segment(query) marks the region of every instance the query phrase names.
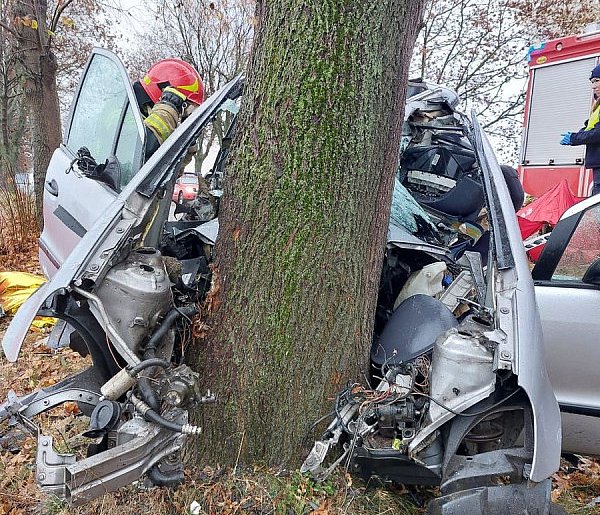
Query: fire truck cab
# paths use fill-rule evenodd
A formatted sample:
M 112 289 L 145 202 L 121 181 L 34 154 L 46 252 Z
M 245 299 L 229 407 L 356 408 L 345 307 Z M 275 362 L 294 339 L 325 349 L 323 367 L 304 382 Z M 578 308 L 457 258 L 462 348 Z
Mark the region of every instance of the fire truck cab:
M 566 178 L 573 194 L 582 197 L 589 196 L 592 188 L 592 172 L 584 167 L 585 146 L 560 146 L 561 134 L 570 131 L 574 132 L 582 128 L 589 115 L 593 101 L 593 96 L 589 81 L 590 73 L 600 60 L 600 24 L 595 24 L 582 35 L 562 37 L 543 43 L 529 53 L 529 78 L 526 96 L 523 139 L 519 167 L 519 174 L 525 191 L 537 198 Z

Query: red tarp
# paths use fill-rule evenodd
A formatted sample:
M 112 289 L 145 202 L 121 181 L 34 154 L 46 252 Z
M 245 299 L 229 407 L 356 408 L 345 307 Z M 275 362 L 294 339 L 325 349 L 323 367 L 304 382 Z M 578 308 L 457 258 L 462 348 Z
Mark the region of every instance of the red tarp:
M 522 238 L 525 239 L 533 234 L 541 228 L 545 223 L 555 226 L 564 212 L 570 207 L 584 198 L 574 196 L 570 191 L 567 180 L 565 178 L 563 181 L 528 205 L 520 209 L 517 213 L 517 217 L 521 231 Z
M 527 252 L 527 254 L 530 259 L 533 263 L 537 263 L 537 261 L 539 258 L 545 246 L 545 245 L 546 244 L 535 247 Z
M 543 225 L 543 222 L 530 221 L 517 215 L 517 218 L 520 230 L 522 239 L 524 240 L 541 229 Z

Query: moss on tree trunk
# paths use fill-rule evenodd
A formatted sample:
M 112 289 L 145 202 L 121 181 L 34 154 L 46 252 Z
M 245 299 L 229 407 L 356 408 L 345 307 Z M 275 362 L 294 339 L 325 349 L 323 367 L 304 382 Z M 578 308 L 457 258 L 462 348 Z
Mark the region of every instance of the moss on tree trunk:
M 367 366 L 376 297 L 389 216 L 389 207 L 399 148 L 408 64 L 423 8 L 419 0 L 371 2 L 281 0 L 257 4 L 258 25 L 232 159 L 227 168 L 227 183 L 220 216 L 220 239 L 216 247 L 210 341 L 200 343 L 197 348 L 206 385 L 218 393 L 219 405 L 201 409 L 204 430 L 201 459 L 229 463 L 240 461 L 297 466 L 312 423 L 331 409 L 334 394 L 349 380 L 359 378 Z

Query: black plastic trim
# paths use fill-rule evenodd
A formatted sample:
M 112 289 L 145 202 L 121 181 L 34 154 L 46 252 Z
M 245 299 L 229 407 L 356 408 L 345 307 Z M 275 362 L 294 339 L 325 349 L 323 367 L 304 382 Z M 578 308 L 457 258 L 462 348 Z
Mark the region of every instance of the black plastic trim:
M 559 222 L 553 230 L 540 256 L 536 265 L 532 271 L 532 277 L 534 281 L 550 281 L 555 270 L 563 254 L 565 249 L 571 238 L 582 216 L 585 211 L 582 211 Z
M 593 417 L 600 417 L 600 408 L 596 408 L 569 404 L 563 403 L 559 403 L 559 406 L 561 413 L 566 413 L 579 415 L 583 415 Z
M 88 231 L 76 220 L 74 216 L 69 213 L 63 206 L 59 205 L 54 211 L 53 213 L 57 218 L 63 222 L 65 226 L 75 233 L 79 237 L 83 238 Z
M 354 453 L 351 460 L 352 471 L 361 477 L 366 481 L 370 481 L 374 476 L 385 482 L 392 481 L 399 484 L 410 485 L 415 484 L 436 486 L 440 484 L 440 477 L 431 470 L 394 450 L 385 450 L 371 451 L 359 446 Z

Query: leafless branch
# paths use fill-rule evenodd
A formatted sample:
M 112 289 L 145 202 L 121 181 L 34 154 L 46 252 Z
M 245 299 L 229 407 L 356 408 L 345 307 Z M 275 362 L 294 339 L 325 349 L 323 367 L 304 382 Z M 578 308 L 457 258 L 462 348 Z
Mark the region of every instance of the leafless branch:
M 65 0 L 62 4 L 58 3 L 56 8 L 52 17 L 49 27 L 50 32 L 55 32 L 59 21 L 61 16 L 64 11 L 74 0 Z
M 13 29 L 7 25 L 4 21 L 0 21 L 0 27 L 7 31 L 16 38 L 20 37 L 19 36 L 19 34 Z

